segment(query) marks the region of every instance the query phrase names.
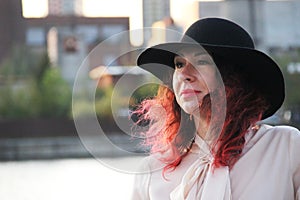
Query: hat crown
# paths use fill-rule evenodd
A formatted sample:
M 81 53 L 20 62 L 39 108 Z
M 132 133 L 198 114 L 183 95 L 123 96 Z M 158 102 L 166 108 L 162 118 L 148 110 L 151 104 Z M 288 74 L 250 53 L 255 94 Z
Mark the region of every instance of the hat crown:
M 240 26 L 231 21 L 225 19 L 217 18 L 208 18 L 202 19 L 197 21 L 188 28 L 181 40 L 183 42 L 196 42 L 200 44 L 207 44 L 217 46 L 223 46 L 243 48 L 247 48 L 254 49 L 254 43 L 249 33 Z

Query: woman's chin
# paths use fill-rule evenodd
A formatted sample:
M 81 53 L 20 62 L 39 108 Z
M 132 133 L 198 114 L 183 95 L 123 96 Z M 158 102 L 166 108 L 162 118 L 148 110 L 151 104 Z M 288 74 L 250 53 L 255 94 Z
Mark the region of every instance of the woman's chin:
M 193 115 L 199 115 L 199 106 L 192 106 L 194 107 L 187 106 L 183 106 L 182 108 L 184 111 L 185 112 L 188 114 Z
M 201 102 L 197 101 L 199 100 L 196 100 L 192 101 L 180 102 L 179 104 L 183 111 L 187 113 L 187 114 L 194 115 L 199 115 L 199 105 L 201 105 Z

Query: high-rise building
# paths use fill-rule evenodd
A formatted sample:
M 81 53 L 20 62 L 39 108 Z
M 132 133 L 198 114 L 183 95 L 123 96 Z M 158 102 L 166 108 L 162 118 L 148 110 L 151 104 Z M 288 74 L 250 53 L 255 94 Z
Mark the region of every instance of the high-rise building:
M 252 36 L 257 47 L 262 50 L 268 51 L 274 49 L 283 49 L 287 50 L 291 48 L 300 48 L 300 21 L 298 20 L 300 16 L 300 1 L 289 0 L 285 1 L 270 1 L 262 0 L 258 1 L 247 0 L 235 1 L 225 0 L 227 1 L 215 2 L 199 2 L 199 17 L 203 18 L 212 16 L 217 17 L 221 17 L 230 19 L 242 25 Z
M 82 0 L 48 0 L 49 15 L 61 16 L 72 15 L 81 15 L 82 13 Z
M 151 27 L 154 22 L 161 20 L 165 17 L 170 15 L 170 1 L 168 0 L 143 0 L 143 4 L 144 22 L 144 26 L 147 27 Z

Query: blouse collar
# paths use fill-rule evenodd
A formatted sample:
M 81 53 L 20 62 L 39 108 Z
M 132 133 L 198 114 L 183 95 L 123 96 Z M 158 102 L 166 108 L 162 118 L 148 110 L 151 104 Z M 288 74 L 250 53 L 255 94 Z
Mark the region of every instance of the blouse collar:
M 183 176 L 180 184 L 171 192 L 170 197 L 171 200 L 192 200 L 199 199 L 206 200 L 204 199 L 226 200 L 230 200 L 231 198 L 230 182 L 229 173 L 229 169 L 227 166 L 223 167 L 214 168 L 213 163 L 213 157 L 210 150 L 208 143 L 196 134 L 195 141 L 190 151 L 190 153 L 198 154 L 197 158 L 191 166 L 187 170 Z

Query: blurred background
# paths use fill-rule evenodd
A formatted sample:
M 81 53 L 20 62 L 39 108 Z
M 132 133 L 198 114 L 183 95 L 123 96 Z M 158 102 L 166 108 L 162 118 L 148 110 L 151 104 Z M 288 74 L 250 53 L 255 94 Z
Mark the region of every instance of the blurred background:
M 108 162 L 135 163 L 144 149 L 139 147 L 139 140 L 134 140 L 124 132 L 130 132 L 129 111 L 144 98 L 154 95 L 158 85 L 148 84 L 138 88 L 129 96 L 125 89 L 131 85 L 138 85 L 151 78 L 144 71 L 132 71 L 138 54 L 147 46 L 162 42 L 178 40 L 164 32 L 143 32 L 137 36 L 130 31 L 147 27 L 169 29 L 182 32 L 197 19 L 212 16 L 228 18 L 242 25 L 253 37 L 257 48 L 268 54 L 278 62 L 285 77 L 287 94 L 284 104 L 278 112 L 264 121 L 270 124 L 287 124 L 300 128 L 300 20 L 300 1 L 293 0 L 125 0 L 0 0 L 0 161 L 0 198 L 5 200 L 30 199 L 129 199 L 133 175 L 119 172 L 97 162 L 79 138 L 74 122 L 75 117 L 84 119 L 87 127 L 89 126 L 90 107 L 93 102 L 97 118 L 107 137 L 115 145 L 123 150 L 117 151 L 98 138 L 91 136 L 85 141 L 97 151 L 99 156 Z M 79 92 L 82 98 L 75 102 L 76 111 L 72 110 L 72 89 L 79 69 L 83 62 L 87 64 L 85 71 L 88 75 L 84 83 L 97 86 L 94 94 L 94 102 L 83 97 L 89 96 L 85 87 Z M 115 90 L 114 86 L 125 73 L 127 75 L 123 89 Z M 112 112 L 111 101 L 113 93 L 119 97 Z M 120 56 L 121 49 L 136 49 Z M 125 37 L 112 37 L 126 31 L 130 33 Z M 122 129 L 115 123 L 114 115 L 123 125 Z M 100 43 L 106 51 L 96 51 Z M 137 156 L 126 156 L 128 151 L 133 153 Z

